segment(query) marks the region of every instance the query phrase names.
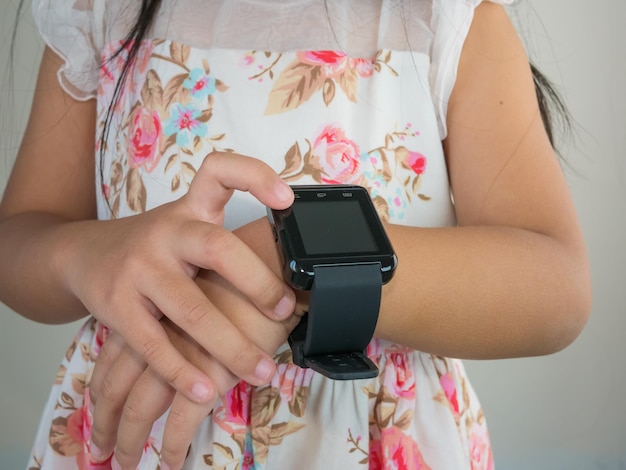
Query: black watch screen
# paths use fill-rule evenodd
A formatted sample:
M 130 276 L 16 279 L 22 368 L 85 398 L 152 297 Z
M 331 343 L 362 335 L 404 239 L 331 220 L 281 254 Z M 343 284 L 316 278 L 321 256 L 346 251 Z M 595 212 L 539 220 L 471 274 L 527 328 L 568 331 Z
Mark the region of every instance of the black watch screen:
M 318 186 L 292 186 L 295 197 L 293 205 L 286 210 L 269 210 L 270 219 L 281 247 L 287 279 L 294 287 L 303 290 L 310 290 L 314 277 L 313 266 L 366 262 L 380 262 L 383 284 L 390 280 L 397 263 L 396 256 L 367 190 L 359 186 L 335 185 L 320 185 Z

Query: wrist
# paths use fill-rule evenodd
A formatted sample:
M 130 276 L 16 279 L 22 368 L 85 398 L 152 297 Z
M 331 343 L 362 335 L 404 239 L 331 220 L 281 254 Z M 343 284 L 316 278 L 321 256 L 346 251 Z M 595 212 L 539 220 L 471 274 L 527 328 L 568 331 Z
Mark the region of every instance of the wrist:
M 282 278 L 282 270 L 281 259 L 274 238 L 271 227 L 267 218 L 263 217 L 255 220 L 232 231 L 253 250 L 274 272 Z
M 87 303 L 87 299 L 108 303 L 110 293 L 103 287 L 99 289 L 93 289 L 94 283 L 98 283 L 96 273 L 109 271 L 111 267 L 102 265 L 102 258 L 94 255 L 100 255 L 105 250 L 99 240 L 103 233 L 109 233 L 111 223 L 120 223 L 118 221 L 83 220 L 85 221 L 73 221 L 61 224 L 51 231 L 51 245 L 50 272 L 54 273 L 66 294 L 72 297 L 83 314 L 88 313 L 94 314 L 96 309 Z
M 15 263 L 19 268 L 21 281 L 12 288 L 12 294 L 14 301 L 10 303 L 14 309 L 26 317 L 42 323 L 57 324 L 78 320 L 87 314 L 84 306 L 71 286 L 71 278 L 76 275 L 73 261 L 76 257 L 74 250 L 76 236 L 72 235 L 75 223 L 55 215 L 44 213 L 25 213 L 14 217 L 12 229 L 18 242 L 13 243 L 14 247 L 10 263 Z
M 285 279 L 281 256 L 279 252 L 278 246 L 275 241 L 271 226 L 267 218 L 263 217 L 255 220 L 235 230 L 234 233 L 243 241 L 254 250 L 261 259 L 286 283 Z M 295 317 L 295 322 L 291 321 L 293 317 L 289 317 L 284 323 L 289 332 L 297 325 L 299 319 L 304 313 L 308 311 L 309 299 L 309 291 L 294 290 L 296 297 L 296 306 L 294 312 Z

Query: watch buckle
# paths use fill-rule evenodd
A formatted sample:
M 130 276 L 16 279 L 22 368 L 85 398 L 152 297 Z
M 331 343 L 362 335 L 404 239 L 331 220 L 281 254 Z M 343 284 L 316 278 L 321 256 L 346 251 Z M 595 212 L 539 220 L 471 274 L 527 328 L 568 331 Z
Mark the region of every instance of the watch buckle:
M 304 348 L 306 333 L 306 320 L 303 316 L 303 320 L 298 324 L 289 337 L 288 341 L 292 351 L 293 363 L 302 368 L 309 368 L 333 380 L 356 380 L 360 379 L 373 378 L 378 376 L 379 370 L 375 363 L 362 351 L 329 353 L 305 356 L 304 352 Z
M 354 380 L 378 377 L 379 369 L 369 357 L 363 352 L 345 352 L 303 357 L 303 361 L 306 366 L 319 373 L 334 380 Z

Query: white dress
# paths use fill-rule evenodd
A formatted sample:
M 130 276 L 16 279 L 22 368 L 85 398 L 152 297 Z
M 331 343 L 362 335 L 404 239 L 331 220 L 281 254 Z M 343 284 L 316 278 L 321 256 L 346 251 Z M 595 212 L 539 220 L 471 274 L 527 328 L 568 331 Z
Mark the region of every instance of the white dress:
M 185 192 L 204 156 L 213 150 L 229 150 L 263 159 L 290 183 L 355 183 L 367 187 L 382 218 L 394 224 L 435 227 L 456 224 L 441 141 L 446 137 L 446 104 L 453 87 L 461 49 L 479 0 L 291 0 L 164 0 L 158 19 L 142 46 L 111 116 L 110 130 L 103 152 L 95 148 L 99 218 L 125 217 L 179 198 Z M 493 461 L 484 415 L 460 361 L 431 355 L 374 338 L 367 351 L 380 368 L 379 378 L 356 381 L 334 381 L 293 364 L 286 344 L 275 353 L 279 370 L 269 386 L 255 388 L 242 382 L 222 399 L 196 432 L 184 469 L 490 469 Z M 33 16 L 47 44 L 67 61 L 58 76 L 65 90 L 78 100 L 97 99 L 100 131 L 126 54 L 113 55 L 133 22 L 139 3 L 133 0 L 33 0 Z M 110 463 L 92 464 L 89 453 L 90 416 L 87 409 L 89 378 L 108 329 L 91 317 L 78 333 L 64 359 L 41 420 L 28 468 L 50 469 L 109 469 Z M 264 215 L 263 207 L 249 195 L 237 194 L 227 207 L 227 227 L 233 228 Z M 164 416 L 155 424 L 139 468 L 157 469 Z

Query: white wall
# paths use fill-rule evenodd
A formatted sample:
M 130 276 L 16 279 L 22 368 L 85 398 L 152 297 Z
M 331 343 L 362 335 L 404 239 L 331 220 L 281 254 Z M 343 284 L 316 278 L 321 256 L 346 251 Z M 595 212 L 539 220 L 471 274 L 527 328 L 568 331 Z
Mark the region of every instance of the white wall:
M 566 169 L 589 246 L 594 287 L 594 301 L 592 317 L 586 329 L 573 346 L 551 357 L 490 362 L 469 362 L 467 366 L 487 412 L 498 469 L 626 469 L 626 344 L 624 340 L 626 300 L 626 161 L 626 55 L 623 51 L 626 33 L 621 24 L 626 16 L 626 2 L 619 0 L 574 1 L 570 0 L 528 0 L 510 11 L 523 25 L 523 33 L 538 64 L 560 87 L 577 122 L 576 139 L 566 153 L 572 169 Z M 54 327 L 38 325 L 19 317 L 0 304 L 0 469 L 24 468 L 39 415 L 60 360 L 77 325 Z M 27 14 L 22 24 L 16 67 L 17 77 L 13 93 L 14 107 L 10 108 L 5 68 L 15 0 L 5 0 L 0 17 L 0 111 L 0 192 L 6 181 L 28 110 L 41 45 Z

